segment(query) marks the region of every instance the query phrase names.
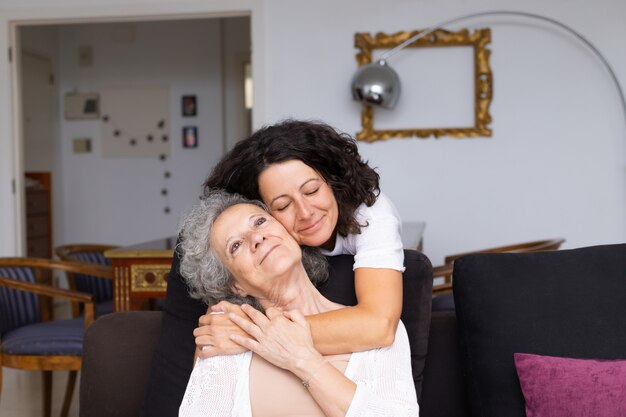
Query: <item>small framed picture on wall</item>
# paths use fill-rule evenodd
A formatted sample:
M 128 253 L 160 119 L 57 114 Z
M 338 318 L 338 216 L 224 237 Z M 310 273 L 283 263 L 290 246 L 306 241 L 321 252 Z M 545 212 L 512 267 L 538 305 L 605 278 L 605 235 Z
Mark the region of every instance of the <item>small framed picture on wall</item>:
M 197 101 L 195 95 L 183 95 L 182 98 L 182 117 L 192 117 L 197 115 Z
M 198 144 L 198 128 L 195 126 L 184 126 L 183 129 L 183 135 L 182 139 L 184 148 L 197 148 Z

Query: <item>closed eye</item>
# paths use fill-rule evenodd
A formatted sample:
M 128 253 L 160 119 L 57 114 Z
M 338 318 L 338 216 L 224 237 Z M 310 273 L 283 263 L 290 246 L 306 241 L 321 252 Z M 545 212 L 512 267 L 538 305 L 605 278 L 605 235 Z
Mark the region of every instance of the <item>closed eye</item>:
M 281 212 L 285 210 L 287 208 L 288 208 L 291 203 L 291 202 L 288 203 L 282 206 L 275 209 L 275 211 Z
M 311 191 L 305 193 L 305 195 L 312 195 L 319 191 L 320 187 L 317 188 Z

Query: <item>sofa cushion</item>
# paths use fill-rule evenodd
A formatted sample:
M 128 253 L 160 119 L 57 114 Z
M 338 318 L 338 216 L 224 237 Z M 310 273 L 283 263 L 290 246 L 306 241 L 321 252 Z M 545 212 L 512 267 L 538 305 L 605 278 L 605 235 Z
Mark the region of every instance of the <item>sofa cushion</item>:
M 617 417 L 626 415 L 626 360 L 611 360 L 577 359 L 518 353 L 514 355 L 515 364 L 526 403 L 526 417 Z
M 514 352 L 524 352 L 554 356 L 605 359 L 621 359 L 626 351 L 626 244 L 619 244 L 558 251 L 523 254 L 474 254 L 455 261 L 454 274 L 454 296 L 462 344 L 468 394 L 472 415 L 519 417 L 524 416 L 524 400 L 514 365 Z
M 420 417 L 467 417 L 467 402 L 463 381 L 462 358 L 459 346 L 457 321 L 454 311 L 433 311 L 431 319 L 428 341 L 428 353 L 423 374 L 423 382 L 420 405 Z

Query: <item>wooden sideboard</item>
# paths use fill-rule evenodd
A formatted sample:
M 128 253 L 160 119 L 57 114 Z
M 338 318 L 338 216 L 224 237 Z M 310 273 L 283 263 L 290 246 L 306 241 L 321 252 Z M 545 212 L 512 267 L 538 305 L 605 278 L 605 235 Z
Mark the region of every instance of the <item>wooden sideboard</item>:
M 170 237 L 130 246 L 122 247 L 106 251 L 103 255 L 111 260 L 113 269 L 114 311 L 126 311 L 146 308 L 151 300 L 165 297 L 170 269 L 177 237 Z
M 27 183 L 25 191 L 26 233 L 26 253 L 28 257 L 52 258 L 52 215 L 51 178 L 49 172 L 26 172 Z

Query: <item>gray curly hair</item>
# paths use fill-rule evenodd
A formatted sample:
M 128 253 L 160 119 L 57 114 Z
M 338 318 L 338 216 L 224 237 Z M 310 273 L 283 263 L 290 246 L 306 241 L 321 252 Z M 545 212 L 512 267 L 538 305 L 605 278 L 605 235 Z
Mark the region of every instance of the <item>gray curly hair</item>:
M 256 299 L 250 296 L 243 297 L 233 292 L 234 278 L 219 259 L 210 244 L 210 237 L 213 225 L 218 216 L 231 207 L 238 204 L 253 204 L 268 212 L 267 207 L 260 201 L 247 199 L 237 194 L 228 193 L 222 190 L 211 190 L 202 197 L 199 203 L 194 206 L 182 220 L 180 236 L 180 242 L 177 248 L 181 256 L 180 269 L 181 276 L 185 279 L 190 289 L 190 296 L 201 300 L 210 305 L 225 300 L 235 304 L 251 303 L 255 308 L 263 310 Z M 328 267 L 326 259 L 316 248 L 302 247 L 302 262 L 311 282 L 316 285 L 325 281 L 328 275 Z

